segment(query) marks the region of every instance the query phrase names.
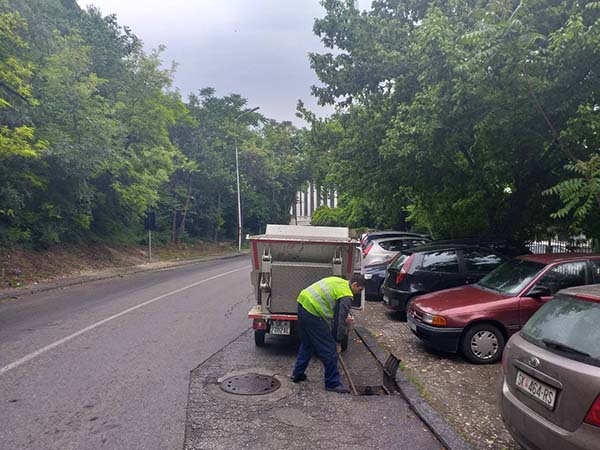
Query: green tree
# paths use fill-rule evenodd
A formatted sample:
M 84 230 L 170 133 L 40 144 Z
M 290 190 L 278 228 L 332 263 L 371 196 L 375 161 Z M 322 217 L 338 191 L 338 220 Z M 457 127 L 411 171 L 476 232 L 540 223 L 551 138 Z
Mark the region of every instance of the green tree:
M 339 180 L 346 180 L 344 190 L 367 201 L 400 227 L 406 213 L 439 236 L 488 235 L 527 238 L 558 223 L 549 217 L 557 207 L 556 200 L 541 193 L 566 175 L 560 169 L 565 163 L 589 157 L 583 146 L 567 145 L 565 131 L 573 127 L 582 105 L 596 106 L 598 60 L 597 55 L 597 2 L 537 1 L 516 4 L 459 0 L 435 2 L 387 0 L 375 1 L 370 11 L 359 13 L 351 1 L 323 0 L 327 15 L 315 22 L 315 33 L 335 52 L 311 55 L 311 63 L 324 86 L 312 89 L 322 103 L 338 103 L 338 113 L 323 124 L 330 129 L 337 129 L 337 141 L 323 158 L 339 162 L 331 170 Z M 358 175 L 366 170 L 374 175 L 372 181 Z
M 28 45 L 20 33 L 26 30 L 27 24 L 18 12 L 10 12 L 7 2 L 0 0 L 0 181 L 0 242 L 27 239 L 30 231 L 23 225 L 22 215 L 25 203 L 37 186 L 43 185 L 43 181 L 31 170 L 31 160 L 38 159 L 46 147 L 46 143 L 38 139 L 34 128 L 27 120 L 26 110 L 38 104 L 32 94 L 30 81 L 33 75 L 34 66 L 24 55 Z

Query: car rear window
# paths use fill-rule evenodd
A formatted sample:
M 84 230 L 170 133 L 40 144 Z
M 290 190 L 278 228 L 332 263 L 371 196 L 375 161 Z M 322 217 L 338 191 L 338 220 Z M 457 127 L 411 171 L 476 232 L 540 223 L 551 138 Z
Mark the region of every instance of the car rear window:
M 489 272 L 499 266 L 504 260 L 502 257 L 490 251 L 483 249 L 463 249 L 463 255 L 465 262 L 467 271 L 477 273 L 484 274 Z
M 426 253 L 423 258 L 423 261 L 420 268 L 422 270 L 434 272 L 459 272 L 458 261 L 457 254 L 453 251 L 435 251 L 437 252 Z
M 525 339 L 539 346 L 560 354 L 568 358 L 600 366 L 600 326 L 600 303 L 580 299 L 560 294 L 542 306 L 530 319 L 522 329 L 521 334 Z
M 421 245 L 427 242 L 426 240 L 422 239 L 410 239 L 402 238 L 400 239 L 392 239 L 384 241 L 378 241 L 379 245 L 385 250 L 390 251 L 398 251 Z
M 409 255 L 403 253 L 399 253 L 391 262 L 389 267 L 392 269 L 399 270 L 401 269 Z
M 398 246 L 400 241 L 398 240 L 386 240 L 384 241 L 378 241 L 379 246 L 385 250 L 388 251 L 392 251 L 394 250 L 396 246 Z

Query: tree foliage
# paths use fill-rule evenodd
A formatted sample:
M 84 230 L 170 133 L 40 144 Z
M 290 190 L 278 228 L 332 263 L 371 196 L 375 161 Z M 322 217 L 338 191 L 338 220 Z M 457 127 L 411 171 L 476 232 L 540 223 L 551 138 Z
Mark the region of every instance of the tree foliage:
M 517 2 L 491 2 L 476 0 L 427 1 L 417 0 L 376 0 L 369 11 L 359 12 L 350 0 L 323 0 L 326 16 L 315 21 L 314 31 L 332 51 L 311 56 L 311 64 L 323 85 L 312 89 L 322 103 L 337 104 L 337 113 L 327 120 L 312 120 L 312 157 L 316 164 L 331 168 L 324 177 L 334 180 L 339 189 L 373 204 L 377 225 L 403 227 L 409 219 L 432 231 L 436 236 L 455 237 L 475 234 L 527 238 L 558 224 L 556 220 L 574 211 L 580 217 L 598 208 L 593 165 L 598 151 L 596 129 L 598 125 L 599 3 L 561 0 Z M 560 194 L 577 185 L 577 196 L 560 195 L 566 206 L 561 209 L 557 197 L 541 194 L 556 185 L 550 192 Z M 563 166 L 580 168 L 583 177 L 557 186 L 571 174 Z M 323 135 L 331 137 L 327 142 L 318 138 Z
M 172 87 L 175 65 L 166 68 L 161 58 L 162 47 L 147 54 L 134 32 L 118 23 L 114 15 L 104 16 L 94 7 L 82 11 L 73 0 L 0 1 L 0 243 L 28 243 L 44 245 L 88 239 L 133 241 L 141 238 L 143 219 L 148 211 L 158 211 L 161 239 L 179 242 L 184 238 L 207 239 L 231 238 L 237 234 L 237 209 L 235 181 L 235 148 L 239 149 L 243 214 L 247 231 L 259 231 L 267 221 L 289 222 L 289 209 L 303 180 L 300 153 L 300 131 L 288 123 L 276 123 L 256 113 L 247 114 L 247 100 L 236 94 L 217 98 L 213 89 L 205 88 L 185 102 Z

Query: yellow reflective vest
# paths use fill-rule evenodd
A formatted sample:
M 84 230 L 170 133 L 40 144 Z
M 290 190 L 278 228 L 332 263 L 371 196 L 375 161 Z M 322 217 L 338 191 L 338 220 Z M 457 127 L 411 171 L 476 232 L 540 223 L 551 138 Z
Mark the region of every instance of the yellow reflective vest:
M 354 294 L 350 288 L 348 280 L 333 276 L 323 279 L 302 290 L 298 297 L 297 301 L 310 313 L 329 321 L 333 319 L 335 304 L 337 300 L 343 297 L 353 297 Z

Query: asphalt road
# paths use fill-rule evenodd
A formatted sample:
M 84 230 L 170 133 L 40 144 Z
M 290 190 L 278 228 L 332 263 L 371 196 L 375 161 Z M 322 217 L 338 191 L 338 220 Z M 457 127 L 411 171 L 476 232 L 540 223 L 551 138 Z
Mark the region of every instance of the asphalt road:
M 0 450 L 36 449 L 53 450 L 120 450 L 129 449 L 167 450 L 183 448 L 190 371 L 242 334 L 251 325 L 245 315 L 254 301 L 249 277 L 250 263 L 248 256 L 228 260 L 208 262 L 163 271 L 141 274 L 32 295 L 0 303 Z
M 261 348 L 254 346 L 253 334 L 250 330 L 194 370 L 191 375 L 185 450 L 221 450 L 244 449 L 279 450 L 383 450 L 394 449 L 417 450 L 443 450 L 443 446 L 409 407 L 400 394 L 364 396 L 327 392 L 324 387 L 322 364 L 315 358 L 308 367 L 306 381 L 294 384 L 288 379 L 296 357 L 296 348 L 287 337 L 268 336 L 267 345 Z M 355 383 L 373 385 L 383 383 L 382 372 L 360 338 L 353 332 L 344 359 Z M 220 384 L 236 376 L 253 374 L 267 375 L 276 378 L 282 386 L 273 392 L 262 395 L 237 395 L 222 391 Z

